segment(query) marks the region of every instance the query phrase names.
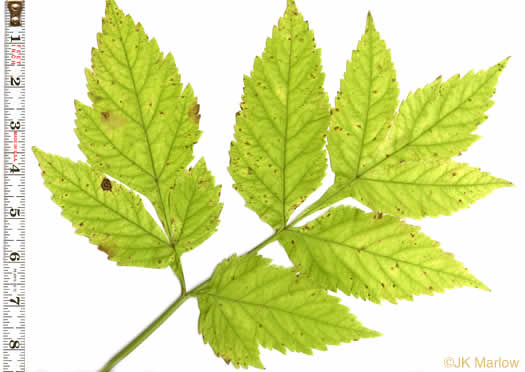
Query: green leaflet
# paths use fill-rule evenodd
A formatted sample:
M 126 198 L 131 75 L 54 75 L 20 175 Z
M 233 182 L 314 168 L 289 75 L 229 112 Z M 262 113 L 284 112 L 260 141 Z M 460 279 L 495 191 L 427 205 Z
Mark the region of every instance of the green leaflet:
M 215 186 L 213 175 L 207 169 L 204 159 L 200 159 L 196 165 L 188 171 L 185 171 L 177 177 L 176 183 L 173 189 L 168 195 L 168 208 L 171 218 L 170 222 L 171 234 L 173 237 L 179 254 L 193 249 L 207 239 L 215 232 L 219 222 L 219 217 L 223 204 L 219 202 L 221 186 Z
M 88 237 L 91 243 L 97 245 L 99 249 L 107 253 L 110 259 L 121 265 L 157 268 L 165 268 L 174 262 L 175 252 L 161 230 L 146 210 L 139 196 L 115 182 L 111 182 L 101 173 L 82 162 L 75 163 L 69 159 L 45 153 L 34 147 L 34 153 L 39 162 L 46 185 L 53 194 L 52 198 L 63 210 L 62 215 L 72 222 L 78 234 Z
M 377 33 L 369 16 L 366 31 L 348 66 L 332 115 L 333 120 L 328 137 L 328 147 L 333 171 L 336 175 L 335 182 L 320 199 L 304 212 L 304 217 L 349 196 L 354 197 L 373 209 L 403 217 L 419 218 L 427 216 L 449 215 L 453 212 L 468 206 L 497 188 L 510 185 L 510 183 L 448 160 L 464 151 L 480 137 L 472 133 L 487 117 L 485 113 L 493 104 L 492 98 L 497 80 L 507 63 L 507 59 L 485 71 L 470 72 L 461 79 L 458 74 L 443 84 L 441 78 L 409 95 L 392 121 L 392 115 L 397 103 L 397 85 L 389 52 Z M 461 173 L 469 176 L 454 179 L 452 175 Z
M 108 0 L 102 33 L 97 35 L 98 49 L 92 50 L 92 71 L 87 70 L 89 95 L 93 103 L 93 109 L 76 101 L 77 115 L 77 135 L 80 141 L 80 147 L 87 157 L 88 162 L 148 197 L 154 205 L 163 224 L 167 226 L 166 196 L 178 173 L 190 163 L 193 158 L 192 147 L 199 137 L 198 123 L 200 118 L 198 105 L 191 86 L 183 87 L 172 54 L 163 55 L 154 39 L 149 39 L 140 24 L 135 24 L 132 18 L 123 14 L 113 0 Z
M 377 154 L 378 147 L 385 139 L 397 108 L 399 91 L 396 79 L 396 74 L 389 50 L 375 28 L 370 12 L 367 19 L 366 31 L 358 45 L 357 49 L 352 52 L 352 60 L 347 62 L 347 67 L 345 75 L 340 84 L 340 90 L 336 99 L 336 104 L 332 114 L 332 120 L 328 137 L 328 147 L 330 155 L 332 170 L 338 175 L 344 175 L 348 178 L 356 177 Z
M 362 338 L 375 337 L 380 334 L 363 327 L 345 306 L 339 304 L 339 299 L 329 295 L 303 275 L 296 274 L 293 270 L 270 265 L 270 260 L 256 255 L 247 255 L 241 257 L 233 256 L 218 265 L 210 281 L 198 296 L 200 312 L 199 331 L 203 336 L 205 342 L 210 344 L 216 354 L 224 359 L 227 363 L 231 362 L 238 368 L 252 366 L 264 368 L 259 358 L 259 345 L 285 353 L 287 349 L 308 354 L 312 354 L 312 349 L 326 350 L 326 345 L 334 345 Z
M 329 109 L 328 98 L 323 89 L 324 75 L 321 71 L 320 50 L 315 47 L 314 36 L 293 1 L 289 0 L 285 14 L 273 30 L 272 38 L 268 39 L 262 57 L 256 57 L 252 74 L 244 79 L 245 86 L 241 110 L 237 115 L 235 130 L 235 140 L 232 144 L 230 152 L 231 161 L 229 171 L 235 181 L 235 187 L 244 198 L 248 207 L 255 211 L 263 220 L 277 230 L 285 226 L 291 214 L 308 196 L 320 186 L 327 166 L 323 137 L 329 124 Z
M 376 168 L 371 170 L 357 181 L 352 188 L 352 196 L 362 202 L 374 210 L 400 216 L 408 216 L 412 218 L 421 218 L 427 216 L 449 215 L 460 209 L 467 208 L 471 204 L 484 197 L 495 189 L 512 185 L 510 182 L 492 176 L 485 172 L 462 163 L 457 163 L 451 160 L 431 160 L 427 161 L 408 161 L 382 168 Z
M 458 74 L 442 84 L 441 78 L 414 93 L 409 94 L 408 98 L 401 104 L 388 141 L 385 142 L 381 161 L 387 164 L 380 164 L 384 166 L 404 160 L 416 160 L 442 158 L 449 158 L 460 154 L 480 137 L 471 133 L 489 117 L 485 113 L 494 103 L 491 99 L 494 93 L 498 79 L 508 62 L 508 58 L 501 62 L 485 71 L 475 73 L 471 71 L 462 78 Z
M 310 276 L 316 281 L 332 291 L 339 289 L 346 293 L 378 303 L 384 299 L 394 303 L 399 299 L 412 300 L 414 295 L 442 292 L 448 288 L 467 286 L 485 289 L 489 289 L 467 271 L 452 255 L 441 250 L 439 244 L 420 232 L 418 227 L 405 224 L 395 217 L 372 213 L 365 213 L 356 208 L 343 207 L 331 208 L 326 214 L 302 227 L 285 230 L 280 235 L 280 241 L 285 248 L 288 255 L 300 272 Z

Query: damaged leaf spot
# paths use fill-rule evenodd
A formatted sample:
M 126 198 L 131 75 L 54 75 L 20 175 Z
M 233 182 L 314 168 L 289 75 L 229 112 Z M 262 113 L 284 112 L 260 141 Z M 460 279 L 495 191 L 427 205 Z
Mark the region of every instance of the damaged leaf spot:
M 111 132 L 122 128 L 128 124 L 128 119 L 123 115 L 119 113 L 113 112 L 100 112 L 100 120 L 102 128 L 106 131 Z
M 101 185 L 101 189 L 104 191 L 112 191 L 112 185 L 111 181 L 107 178 L 106 177 L 102 180 Z
M 200 105 L 197 103 L 193 103 L 190 107 L 188 113 L 189 117 L 194 123 L 198 124 L 200 120 L 201 116 L 199 112 L 200 112 Z

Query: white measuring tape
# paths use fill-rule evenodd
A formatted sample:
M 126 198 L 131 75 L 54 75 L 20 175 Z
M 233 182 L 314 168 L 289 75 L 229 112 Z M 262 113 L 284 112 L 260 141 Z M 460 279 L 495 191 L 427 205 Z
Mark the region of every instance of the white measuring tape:
M 25 195 L 26 191 L 25 172 L 25 139 L 26 135 L 25 100 L 25 13 L 23 1 L 7 0 L 5 9 L 4 65 L 5 69 L 4 86 L 4 199 L 3 280 L 3 372 L 25 372 L 25 305 L 26 301 L 25 278 L 26 255 L 25 250 Z

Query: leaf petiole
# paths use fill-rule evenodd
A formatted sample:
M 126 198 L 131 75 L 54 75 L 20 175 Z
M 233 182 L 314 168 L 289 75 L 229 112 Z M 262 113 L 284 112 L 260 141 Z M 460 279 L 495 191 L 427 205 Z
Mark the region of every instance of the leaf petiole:
M 190 298 L 189 294 L 179 296 L 160 316 L 159 316 L 145 329 L 136 337 L 113 357 L 99 372 L 109 372 L 121 361 L 136 349 L 140 345 L 156 330 L 181 306 L 184 302 Z

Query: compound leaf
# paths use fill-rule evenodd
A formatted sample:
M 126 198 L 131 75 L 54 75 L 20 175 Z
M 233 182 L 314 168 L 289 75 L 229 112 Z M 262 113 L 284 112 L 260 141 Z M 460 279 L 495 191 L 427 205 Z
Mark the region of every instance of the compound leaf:
M 255 211 L 263 220 L 276 229 L 284 227 L 293 211 L 321 184 L 327 165 L 324 143 L 324 136 L 329 124 L 329 106 L 327 94 L 323 90 L 324 75 L 321 70 L 320 50 L 315 47 L 314 36 L 293 1 L 289 0 L 285 14 L 273 30 L 272 38 L 268 39 L 262 57 L 256 57 L 252 74 L 244 79 L 245 86 L 241 110 L 237 115 L 235 130 L 235 140 L 231 145 L 229 171 L 235 181 L 235 187 L 244 198 L 248 207 Z
M 269 265 L 270 260 L 256 255 L 247 255 L 241 257 L 233 256 L 219 264 L 209 283 L 198 295 L 199 308 L 201 312 L 199 320 L 199 331 L 203 336 L 205 342 L 210 344 L 217 356 L 222 357 L 227 363 L 231 362 L 237 367 L 253 366 L 263 368 L 259 355 L 259 345 L 285 353 L 287 349 L 308 354 L 312 354 L 312 349 L 326 350 L 326 345 L 333 345 L 358 339 L 379 336 L 379 334 L 364 327 L 356 319 L 343 305 L 339 304 L 339 299 L 329 295 L 310 280 L 290 269 Z
M 88 88 L 93 107 L 76 102 L 77 116 L 77 135 L 80 140 L 80 147 L 87 157 L 89 163 L 148 197 L 154 205 L 165 228 L 169 219 L 166 207 L 166 196 L 178 173 L 193 160 L 193 145 L 199 138 L 199 106 L 190 85 L 183 88 L 172 54 L 164 56 L 154 39 L 149 39 L 140 24 L 136 24 L 129 15 L 124 15 L 113 0 L 108 0 L 101 33 L 97 36 L 98 48 L 92 50 L 92 71 L 87 70 Z
M 146 210 L 139 196 L 116 182 L 112 182 L 101 173 L 83 162 L 76 163 L 66 158 L 46 153 L 34 147 L 34 153 L 39 162 L 46 185 L 53 194 L 52 198 L 63 210 L 62 215 L 72 222 L 78 234 L 88 237 L 91 243 L 97 245 L 99 249 L 107 253 L 110 259 L 121 265 L 155 268 L 165 268 L 174 263 L 175 252 L 168 242 L 163 232 Z
M 383 299 L 394 303 L 399 299 L 412 300 L 414 295 L 425 294 L 431 295 L 449 288 L 465 286 L 487 289 L 487 287 L 466 270 L 452 255 L 441 250 L 439 244 L 420 232 L 418 227 L 405 224 L 395 217 L 374 213 L 366 213 L 356 208 L 341 206 L 330 210 L 319 218 L 299 228 L 287 229 L 280 233 L 280 241 L 292 261 L 300 272 L 309 275 L 317 282 L 329 289 L 335 291 L 339 289 L 348 294 L 378 303 Z
M 216 185 L 213 176 L 206 166 L 203 157 L 194 167 L 187 171 L 184 171 L 177 177 L 175 185 L 168 195 L 168 208 L 171 217 L 170 226 L 178 254 L 181 254 L 195 248 L 211 236 L 216 230 L 219 223 L 219 216 L 223 205 L 219 202 L 221 187 Z

